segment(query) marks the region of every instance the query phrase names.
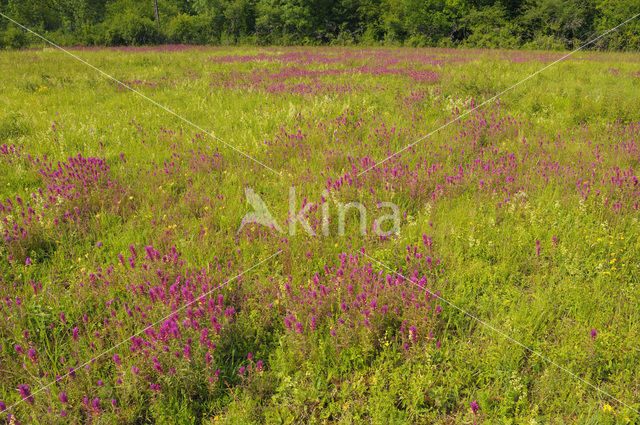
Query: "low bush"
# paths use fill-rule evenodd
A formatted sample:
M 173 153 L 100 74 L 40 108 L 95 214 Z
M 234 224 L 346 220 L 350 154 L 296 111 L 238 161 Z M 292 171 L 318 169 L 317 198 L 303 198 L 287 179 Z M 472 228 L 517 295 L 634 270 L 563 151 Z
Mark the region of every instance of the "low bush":
M 200 16 L 196 16 L 185 14 L 180 14 L 171 19 L 168 25 L 167 34 L 168 39 L 171 43 L 186 44 L 202 44 L 207 41 L 206 22 L 204 18 Z
M 132 45 L 136 46 L 156 44 L 164 41 L 163 35 L 159 30 L 156 24 L 150 19 L 133 15 L 124 15 L 113 19 L 105 25 L 102 43 L 109 46 L 126 45 Z
M 23 29 L 12 26 L 7 29 L 7 30 L 2 38 L 3 40 L 3 44 L 11 48 L 15 49 L 19 49 L 24 48 L 28 46 L 29 42 L 27 35 Z

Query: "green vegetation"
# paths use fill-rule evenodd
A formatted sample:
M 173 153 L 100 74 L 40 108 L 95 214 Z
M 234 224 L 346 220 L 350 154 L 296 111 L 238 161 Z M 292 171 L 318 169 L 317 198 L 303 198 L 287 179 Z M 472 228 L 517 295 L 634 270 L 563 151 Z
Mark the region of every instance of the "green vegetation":
M 0 60 L 0 236 L 0 407 L 16 405 L 0 416 L 24 424 L 378 424 L 640 424 L 640 240 L 638 172 L 640 161 L 640 62 L 636 54 L 580 52 L 478 110 L 471 109 L 562 55 L 550 52 L 393 48 L 240 48 L 165 46 L 154 48 L 77 49 L 77 55 L 283 174 L 279 177 L 56 49 L 1 52 Z M 336 217 L 337 202 L 362 201 L 372 219 L 382 215 L 377 202 L 394 202 L 401 211 L 399 236 L 359 235 L 355 214 L 348 219 L 346 236 L 338 236 L 333 220 L 329 236 L 321 236 L 321 207 L 309 211 L 309 222 L 319 235 L 311 237 L 299 227 L 295 237 L 255 225 L 236 232 L 247 211 L 245 187 L 259 193 L 281 226 L 286 229 L 289 187 L 295 185 L 297 201 L 320 205 L 323 192 L 328 189 L 331 218 Z M 166 23 L 176 37 L 197 37 L 200 17 L 188 15 Z M 457 116 L 462 118 L 408 150 L 358 177 L 366 168 Z M 561 369 L 435 297 L 433 292 L 574 374 Z M 140 26 L 120 19 L 118 36 L 133 41 Z M 408 278 L 403 278 L 362 255 L 363 251 Z M 116 11 L 108 6 L 96 21 Z M 249 268 L 281 250 L 276 256 L 253 269 Z
M 294 45 L 387 45 L 496 48 L 559 49 L 575 48 L 639 13 L 640 5 L 636 0 L 178 0 L 158 0 L 160 22 L 155 22 L 153 0 L 0 0 L 0 11 L 26 26 L 63 45 L 111 46 L 128 45 L 149 45 L 165 43 L 209 44 Z M 640 21 L 631 22 L 590 47 L 599 49 L 640 50 Z M 28 37 L 3 18 L 0 22 L 0 44 L 15 48 L 42 44 L 41 40 Z

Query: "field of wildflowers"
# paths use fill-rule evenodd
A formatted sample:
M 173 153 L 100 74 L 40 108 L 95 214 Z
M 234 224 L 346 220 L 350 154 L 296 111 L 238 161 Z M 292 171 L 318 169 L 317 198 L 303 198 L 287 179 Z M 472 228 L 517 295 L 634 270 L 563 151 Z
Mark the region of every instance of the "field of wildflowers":
M 558 53 L 479 50 L 356 48 L 205 48 L 175 45 L 150 48 L 74 49 L 74 54 L 238 149 L 234 150 L 59 51 L 50 48 L 0 54 L 0 288 L 0 421 L 15 424 L 335 424 L 339 423 L 474 424 L 640 424 L 640 212 L 640 55 L 579 52 L 480 108 L 476 106 L 562 56 Z M 247 201 L 247 188 L 259 196 L 283 231 L 242 220 L 253 208 Z M 374 220 L 389 213 L 384 202 L 398 206 L 400 232 L 382 235 L 373 231 Z M 450 125 L 374 167 L 380 161 L 457 117 Z M 357 201 L 368 215 L 363 233 L 358 209 L 342 208 Z M 292 186 L 301 216 L 291 217 L 289 207 Z

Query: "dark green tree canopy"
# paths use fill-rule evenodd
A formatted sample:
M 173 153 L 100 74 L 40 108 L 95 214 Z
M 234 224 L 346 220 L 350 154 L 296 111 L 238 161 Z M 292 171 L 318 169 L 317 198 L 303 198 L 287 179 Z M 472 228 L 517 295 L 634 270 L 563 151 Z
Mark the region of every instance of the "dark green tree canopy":
M 45 33 L 57 42 L 63 44 L 103 45 L 173 43 L 214 44 L 225 43 L 272 44 L 389 44 L 419 46 L 453 46 L 519 48 L 573 48 L 640 12 L 640 3 L 636 0 L 157 0 L 161 26 L 156 25 L 153 0 L 0 0 L 0 10 L 33 30 Z M 595 44 L 596 48 L 629 50 L 640 49 L 640 20 L 629 24 Z M 12 47 L 21 47 L 31 42 L 29 37 L 4 19 L 0 24 L 0 43 Z

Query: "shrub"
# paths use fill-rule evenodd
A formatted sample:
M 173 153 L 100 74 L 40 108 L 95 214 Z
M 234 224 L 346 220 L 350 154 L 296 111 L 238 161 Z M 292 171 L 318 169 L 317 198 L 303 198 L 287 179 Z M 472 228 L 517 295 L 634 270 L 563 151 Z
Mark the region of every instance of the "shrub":
M 413 35 L 409 37 L 404 41 L 404 45 L 406 46 L 413 47 L 425 47 L 430 45 L 430 40 L 424 35 L 418 34 L 420 35 Z
M 45 37 L 50 40 L 59 45 L 64 46 L 71 46 L 80 44 L 78 38 L 75 33 L 65 32 L 62 29 L 51 32 L 45 33 Z
M 498 5 L 478 10 L 472 10 L 462 21 L 465 27 L 471 34 L 465 39 L 463 44 L 470 47 L 489 48 L 515 48 L 522 43 L 518 35 L 522 31 L 514 23 L 509 21 L 507 11 L 502 7 Z
M 99 24 L 97 25 L 93 25 L 83 24 L 76 32 L 76 38 L 80 45 L 85 45 L 92 46 L 101 44 L 104 39 L 104 25 Z
M 379 45 L 384 35 L 384 30 L 377 25 L 369 25 L 364 32 L 358 41 L 361 44 L 367 46 L 372 46 Z
M 184 44 L 202 44 L 206 42 L 206 25 L 203 17 L 184 14 L 177 14 L 169 23 L 167 33 L 170 42 Z
M 163 37 L 154 22 L 147 18 L 130 15 L 114 17 L 107 25 L 104 35 L 104 44 L 112 46 L 123 45 L 146 45 L 159 43 L 163 41 Z
M 538 36 L 534 40 L 524 44 L 522 47 L 525 49 L 536 50 L 554 50 L 559 51 L 564 49 L 565 47 L 563 43 L 552 36 Z
M 343 27 L 335 38 L 331 42 L 332 45 L 348 46 L 352 46 L 356 44 L 356 38 L 352 32 L 347 29 Z
M 14 26 L 11 26 L 6 32 L 4 36 L 4 44 L 11 48 L 16 49 L 24 48 L 28 46 L 29 42 L 28 38 L 24 30 L 21 29 Z

